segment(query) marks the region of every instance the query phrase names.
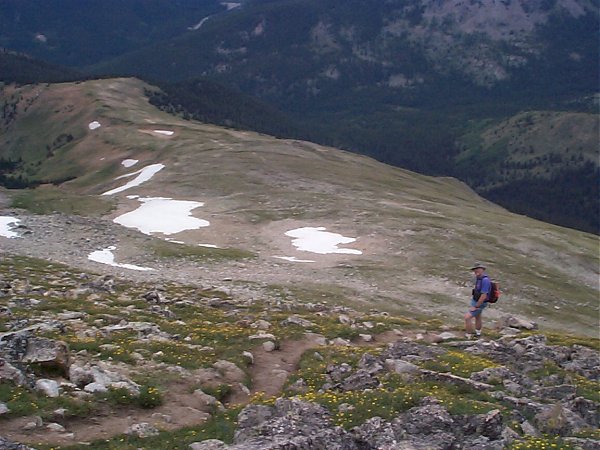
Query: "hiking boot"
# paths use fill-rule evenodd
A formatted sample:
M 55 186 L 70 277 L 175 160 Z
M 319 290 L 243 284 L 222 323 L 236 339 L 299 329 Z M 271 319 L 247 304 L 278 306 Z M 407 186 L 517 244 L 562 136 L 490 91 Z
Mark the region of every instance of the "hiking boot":
M 482 337 L 482 333 L 481 330 L 476 330 L 475 332 L 475 336 L 478 338 L 481 338 Z
M 465 333 L 465 337 L 464 335 L 465 339 L 469 340 L 472 339 L 473 339 L 474 335 L 470 333 Z

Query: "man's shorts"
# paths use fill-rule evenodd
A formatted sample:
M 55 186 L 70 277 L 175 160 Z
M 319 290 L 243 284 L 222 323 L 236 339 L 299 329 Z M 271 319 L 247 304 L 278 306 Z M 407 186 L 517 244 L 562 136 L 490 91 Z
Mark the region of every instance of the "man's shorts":
M 469 311 L 469 312 L 472 317 L 476 317 L 480 315 L 485 308 L 487 307 L 488 303 L 489 302 L 483 302 L 483 304 L 473 311 Z M 477 305 L 477 301 L 473 299 L 471 299 L 471 307 L 475 307 Z

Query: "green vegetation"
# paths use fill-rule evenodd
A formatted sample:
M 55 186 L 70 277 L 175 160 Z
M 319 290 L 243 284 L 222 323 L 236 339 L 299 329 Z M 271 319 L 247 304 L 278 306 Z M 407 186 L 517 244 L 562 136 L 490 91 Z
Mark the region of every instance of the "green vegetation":
M 161 240 L 155 239 L 149 246 L 150 250 L 157 256 L 161 258 L 182 258 L 201 262 L 227 260 L 236 260 L 256 258 L 256 254 L 246 250 L 231 248 L 213 248 L 197 246 L 195 247 L 183 244 L 171 243 Z
M 355 368 L 365 349 L 351 347 L 325 347 L 308 351 L 302 357 L 299 370 L 288 381 L 288 386 L 301 379 L 306 383 L 306 391 L 299 394 L 289 388 L 285 394 L 321 404 L 331 412 L 335 423 L 349 429 L 362 423 L 369 418 L 378 416 L 390 420 L 398 414 L 418 405 L 420 400 L 428 396 L 433 396 L 453 414 L 481 414 L 497 408 L 503 410 L 505 407 L 488 395 L 465 387 L 461 388 L 446 383 L 434 383 L 418 379 L 408 379 L 396 374 L 385 374 L 379 380 L 383 386 L 372 389 L 351 391 L 321 390 L 327 380 L 327 366 L 345 363 Z M 464 357 L 457 357 L 457 351 L 449 358 L 455 361 L 454 367 L 458 373 L 466 373 L 472 369 L 492 366 L 489 362 L 474 364 L 470 355 L 460 354 Z M 258 394 L 253 401 L 268 403 L 274 401 Z M 376 355 L 380 349 L 369 352 Z
M 162 431 L 159 436 L 142 439 L 123 435 L 119 435 L 107 440 L 100 440 L 87 444 L 67 446 L 59 446 L 63 450 L 87 450 L 91 448 L 99 450 L 137 450 L 141 448 L 148 450 L 188 450 L 191 443 L 209 439 L 218 439 L 228 443 L 232 442 L 237 422 L 236 421 L 240 408 L 231 408 L 224 412 L 215 414 L 202 425 L 187 427 L 172 432 Z M 57 446 L 45 445 L 35 445 L 40 450 L 56 450 Z
M 108 214 L 114 207 L 114 201 L 96 196 L 75 194 L 60 188 L 47 186 L 42 188 L 30 189 L 17 191 L 12 194 L 12 207 L 25 209 L 37 214 L 50 214 L 56 212 L 86 216 L 100 216 Z
M 487 358 L 463 352 L 449 350 L 448 352 L 440 356 L 434 360 L 422 362 L 421 367 L 443 373 L 448 372 L 461 377 L 469 377 L 474 372 L 478 372 L 488 368 L 497 367 L 497 364 Z

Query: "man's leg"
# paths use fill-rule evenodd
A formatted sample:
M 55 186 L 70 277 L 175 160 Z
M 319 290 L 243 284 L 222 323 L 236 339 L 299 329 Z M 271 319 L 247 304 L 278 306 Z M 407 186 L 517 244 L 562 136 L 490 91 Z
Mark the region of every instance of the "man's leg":
M 467 312 L 464 317 L 465 319 L 465 330 L 467 334 L 472 334 L 473 332 L 473 317 L 470 312 Z
M 477 315 L 475 319 L 475 324 L 476 332 L 478 335 L 481 334 L 482 324 L 482 313 L 481 313 Z

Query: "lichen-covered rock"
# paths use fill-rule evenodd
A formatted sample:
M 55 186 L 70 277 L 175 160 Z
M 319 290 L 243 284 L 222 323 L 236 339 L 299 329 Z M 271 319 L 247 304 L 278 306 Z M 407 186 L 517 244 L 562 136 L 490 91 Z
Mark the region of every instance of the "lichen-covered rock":
M 1 436 L 0 437 L 0 449 L 5 450 L 35 450 L 34 448 L 18 443 L 11 441 L 8 439 Z
M 585 420 L 580 416 L 574 412 L 564 407 L 562 404 L 558 403 L 559 404 L 544 406 L 542 411 L 535 416 L 535 423 L 540 432 L 554 435 L 567 436 L 573 435 L 574 433 L 582 430 L 587 427 Z
M 350 435 L 340 427 L 336 427 L 331 423 L 328 411 L 316 404 L 302 401 L 297 399 L 278 399 L 273 407 L 254 405 L 244 408 L 238 418 L 239 427 L 235 434 L 233 446 L 228 447 L 232 450 L 273 450 L 277 449 L 296 450 L 357 450 L 358 448 Z
M 129 427 L 125 432 L 125 434 L 142 438 L 146 438 L 159 435 L 159 430 L 154 427 L 148 423 L 140 423 L 138 424 L 134 424 Z

